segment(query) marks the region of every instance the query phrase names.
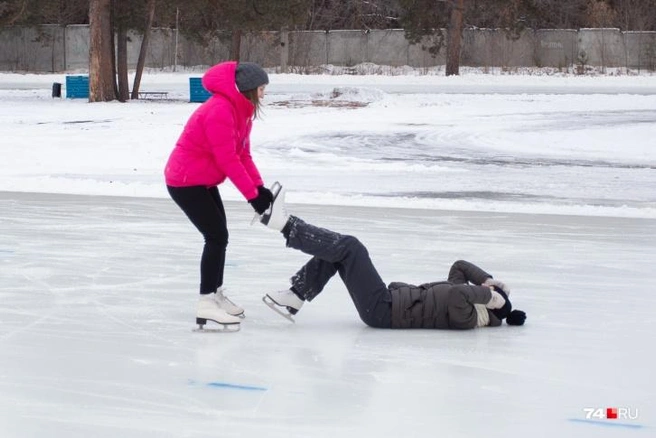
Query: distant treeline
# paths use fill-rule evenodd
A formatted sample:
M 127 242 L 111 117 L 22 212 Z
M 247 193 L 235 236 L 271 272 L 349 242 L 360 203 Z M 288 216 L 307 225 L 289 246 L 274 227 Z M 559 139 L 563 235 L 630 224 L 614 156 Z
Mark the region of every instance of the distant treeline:
M 145 22 L 144 18 L 151 2 L 156 3 L 152 26 L 163 28 L 180 28 L 188 37 L 207 38 L 218 30 L 245 32 L 286 29 L 299 31 L 304 30 L 376 29 L 403 28 L 410 34 L 424 34 L 427 29 L 448 27 L 451 8 L 459 7 L 463 8 L 464 28 L 502 28 L 518 34 L 525 28 L 540 29 L 576 29 L 590 27 L 611 27 L 626 31 L 656 31 L 656 0 L 387 0 L 153 0 L 149 1 L 111 0 L 114 21 L 120 26 L 133 30 L 143 29 Z M 0 25 L 71 24 L 88 24 L 90 0 L 0 0 Z

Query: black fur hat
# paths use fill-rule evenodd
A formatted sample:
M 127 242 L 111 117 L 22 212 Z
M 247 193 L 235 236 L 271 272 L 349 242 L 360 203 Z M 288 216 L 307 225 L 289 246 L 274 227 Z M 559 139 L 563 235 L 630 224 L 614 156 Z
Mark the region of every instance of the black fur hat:
M 509 316 L 512 309 L 512 305 L 506 293 L 501 289 L 496 286 L 493 286 L 494 290 L 500 294 L 504 298 L 505 302 L 504 306 L 498 309 L 492 309 L 491 311 L 498 319 L 502 320 Z
M 512 310 L 509 315 L 506 319 L 507 324 L 511 325 L 515 325 L 519 326 L 524 324 L 526 319 L 526 313 L 520 310 Z
M 526 313 L 520 310 L 513 310 L 512 305 L 506 293 L 501 289 L 493 285 L 495 291 L 499 293 L 505 300 L 505 303 L 503 307 L 499 309 L 494 309 L 490 310 L 495 316 L 501 320 L 506 319 L 507 324 L 512 325 L 524 325 L 526 318 Z

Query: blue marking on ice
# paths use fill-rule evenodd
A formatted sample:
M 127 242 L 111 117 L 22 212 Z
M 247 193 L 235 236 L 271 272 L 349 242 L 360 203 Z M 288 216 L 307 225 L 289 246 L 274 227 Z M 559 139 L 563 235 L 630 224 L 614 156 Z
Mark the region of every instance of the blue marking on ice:
M 603 421 L 604 420 L 581 419 L 571 418 L 567 421 L 575 422 L 592 424 L 610 427 L 615 427 L 635 429 L 641 429 L 645 427 L 644 425 L 638 424 L 618 423 L 613 420 L 609 420 Z
M 212 387 L 232 389 L 248 390 L 255 391 L 266 391 L 267 388 L 255 386 L 244 385 L 234 384 L 223 382 L 209 382 L 206 386 Z
M 263 387 L 248 385 L 235 384 L 226 382 L 220 382 L 209 382 L 204 385 L 210 387 L 217 388 L 234 389 L 252 391 L 267 391 L 267 388 Z M 189 384 L 193 385 L 197 383 L 190 379 Z

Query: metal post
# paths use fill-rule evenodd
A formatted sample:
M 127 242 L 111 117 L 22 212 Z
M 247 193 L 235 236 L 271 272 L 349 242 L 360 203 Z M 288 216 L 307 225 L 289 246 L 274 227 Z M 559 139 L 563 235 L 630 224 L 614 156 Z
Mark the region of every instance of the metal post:
M 174 72 L 178 71 L 177 70 L 178 54 L 178 46 L 179 24 L 179 8 L 176 8 L 176 23 L 175 38 L 174 59 Z
M 280 32 L 280 38 L 281 52 L 280 63 L 281 73 L 287 73 L 288 68 L 289 46 L 288 29 L 285 27 L 283 27 Z

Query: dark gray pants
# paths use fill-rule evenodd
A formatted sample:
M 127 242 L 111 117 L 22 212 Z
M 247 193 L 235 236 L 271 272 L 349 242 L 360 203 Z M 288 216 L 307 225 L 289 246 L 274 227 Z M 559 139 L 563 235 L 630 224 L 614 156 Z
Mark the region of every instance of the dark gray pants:
M 311 225 L 294 216 L 290 216 L 290 220 L 285 230 L 288 246 L 313 256 L 291 279 L 292 287 L 308 301 L 312 301 L 323 289 L 328 282 L 336 273 L 340 275 L 363 322 L 374 328 L 391 328 L 391 294 L 375 268 L 364 245 L 355 237 L 338 233 Z

